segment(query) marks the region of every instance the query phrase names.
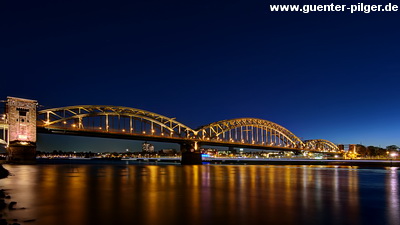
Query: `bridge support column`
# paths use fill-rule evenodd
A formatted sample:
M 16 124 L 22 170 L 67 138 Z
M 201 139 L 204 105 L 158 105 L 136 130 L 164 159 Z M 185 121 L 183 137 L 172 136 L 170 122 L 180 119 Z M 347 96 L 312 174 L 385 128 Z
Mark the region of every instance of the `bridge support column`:
M 19 98 L 12 97 L 8 97 L 6 105 L 6 114 L 7 122 L 9 126 L 9 140 L 7 150 L 7 162 L 11 163 L 24 164 L 31 164 L 35 163 L 36 155 L 36 113 L 37 101 Z
M 180 145 L 181 149 L 181 156 L 182 154 L 181 161 L 181 165 L 202 165 L 202 158 L 201 153 L 199 150 L 200 146 L 197 145 L 197 142 L 185 142 Z
M 229 147 L 228 149 L 229 153 L 234 154 L 236 155 L 237 151 L 234 147 Z
M 31 144 L 23 145 L 19 143 L 14 143 L 16 144 L 10 144 L 7 149 L 7 161 L 8 163 L 19 164 L 35 164 L 36 162 L 36 146 L 35 144 Z

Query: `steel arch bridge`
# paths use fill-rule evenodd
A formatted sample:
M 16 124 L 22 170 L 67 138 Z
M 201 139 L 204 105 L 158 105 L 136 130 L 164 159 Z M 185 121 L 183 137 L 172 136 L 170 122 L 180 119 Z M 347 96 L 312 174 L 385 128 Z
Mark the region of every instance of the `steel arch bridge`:
M 37 123 L 38 131 L 45 132 L 92 136 L 112 137 L 145 140 L 162 141 L 178 143 L 192 142 L 198 144 L 230 146 L 267 149 L 286 150 L 301 150 L 331 153 L 340 153 L 339 149 L 336 145 L 329 141 L 321 139 L 303 141 L 286 128 L 270 121 L 254 118 L 242 118 L 219 121 L 193 129 L 171 118 L 158 114 L 144 110 L 134 108 L 117 106 L 97 105 L 80 105 L 76 106 L 72 106 L 40 110 L 37 115 Z
M 328 151 L 338 152 L 339 150 L 338 146 L 331 142 L 327 140 L 321 139 L 315 139 L 311 140 L 308 140 L 304 141 L 304 145 L 306 150 L 309 149 L 325 152 Z
M 112 133 L 129 134 L 160 136 L 175 138 L 186 138 L 193 134 L 193 130 L 185 125 L 177 121 L 173 118 L 169 118 L 155 113 L 135 108 L 115 106 L 95 105 L 80 105 L 76 106 L 72 106 L 48 109 L 39 111 L 38 113 L 37 126 L 44 128 L 60 128 L 64 130 L 92 131 L 102 133 Z
M 197 130 L 200 139 L 203 139 L 219 141 L 235 142 L 257 144 L 273 146 L 289 147 L 296 148 L 301 148 L 303 145 L 302 141 L 291 132 L 285 128 L 275 123 L 265 120 L 253 118 L 240 118 L 238 119 L 225 120 L 216 122 L 201 127 Z

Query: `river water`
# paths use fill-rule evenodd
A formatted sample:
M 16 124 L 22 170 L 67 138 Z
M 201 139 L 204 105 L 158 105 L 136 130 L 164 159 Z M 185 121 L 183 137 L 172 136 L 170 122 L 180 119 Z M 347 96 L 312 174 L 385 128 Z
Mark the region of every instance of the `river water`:
M 400 225 L 399 168 L 365 168 L 330 166 L 279 166 L 257 165 L 213 165 L 191 166 L 169 165 L 109 165 L 105 164 L 87 165 L 71 164 L 45 165 L 3 165 L 14 175 L 0 181 L 0 189 L 6 189 L 18 206 L 27 208 L 4 212 L 8 219 L 16 218 L 20 221 L 34 219 L 35 221 L 20 224 L 60 225 L 107 224 L 138 224 L 142 225 L 183 224 L 197 225 L 204 224 L 296 224 L 300 225 L 325 224 L 349 224 L 353 225 L 376 224 Z

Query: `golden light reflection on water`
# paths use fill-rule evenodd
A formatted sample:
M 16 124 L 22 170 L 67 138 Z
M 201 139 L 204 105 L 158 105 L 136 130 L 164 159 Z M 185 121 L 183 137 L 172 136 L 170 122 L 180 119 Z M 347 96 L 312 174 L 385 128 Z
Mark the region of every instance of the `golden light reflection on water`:
M 12 212 L 12 216 L 37 220 L 30 224 L 150 224 L 259 224 L 263 223 L 276 224 L 361 224 L 359 174 L 361 170 L 349 167 L 328 166 L 270 166 L 224 165 L 184 166 L 167 165 L 163 166 L 153 165 L 52 165 L 16 166 L 6 165 L 16 175 L 1 181 L 3 188 L 10 188 L 11 193 L 19 205 L 29 208 L 25 210 Z M 398 225 L 399 217 L 399 191 L 398 170 L 387 171 L 385 183 L 388 213 L 388 220 Z
M 387 194 L 386 195 L 386 199 L 388 211 L 388 224 L 393 225 L 398 225 L 400 221 L 400 203 L 399 188 L 400 182 L 399 184 L 399 179 L 398 172 L 399 168 L 395 167 L 390 167 L 392 168 L 388 168 L 388 172 L 386 178 L 386 190 Z

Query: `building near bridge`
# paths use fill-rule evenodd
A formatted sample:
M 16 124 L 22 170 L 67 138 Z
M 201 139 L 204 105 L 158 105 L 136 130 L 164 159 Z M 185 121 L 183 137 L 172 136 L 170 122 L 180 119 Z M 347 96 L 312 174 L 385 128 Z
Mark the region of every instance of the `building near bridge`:
M 154 151 L 154 145 L 150 144 L 151 143 L 144 142 L 142 145 L 142 152 L 153 153 Z
M 365 146 L 358 144 L 340 144 L 338 145 L 337 145 L 340 151 L 344 151 L 346 153 L 355 153 L 359 152 L 362 147 L 366 147 Z
M 218 150 L 213 148 L 201 148 L 200 150 L 202 154 L 205 154 L 211 156 L 218 156 Z
M 8 126 L 8 138 L 7 136 L 8 149 L 7 147 L 9 161 L 15 162 L 26 163 L 34 163 L 35 159 L 36 147 L 36 115 L 37 117 L 36 109 L 38 104 L 36 100 L 32 100 L 20 98 L 12 97 L 7 97 L 6 108 L 6 118 Z
M 161 154 L 175 154 L 178 152 L 174 149 L 162 149 L 158 152 Z

